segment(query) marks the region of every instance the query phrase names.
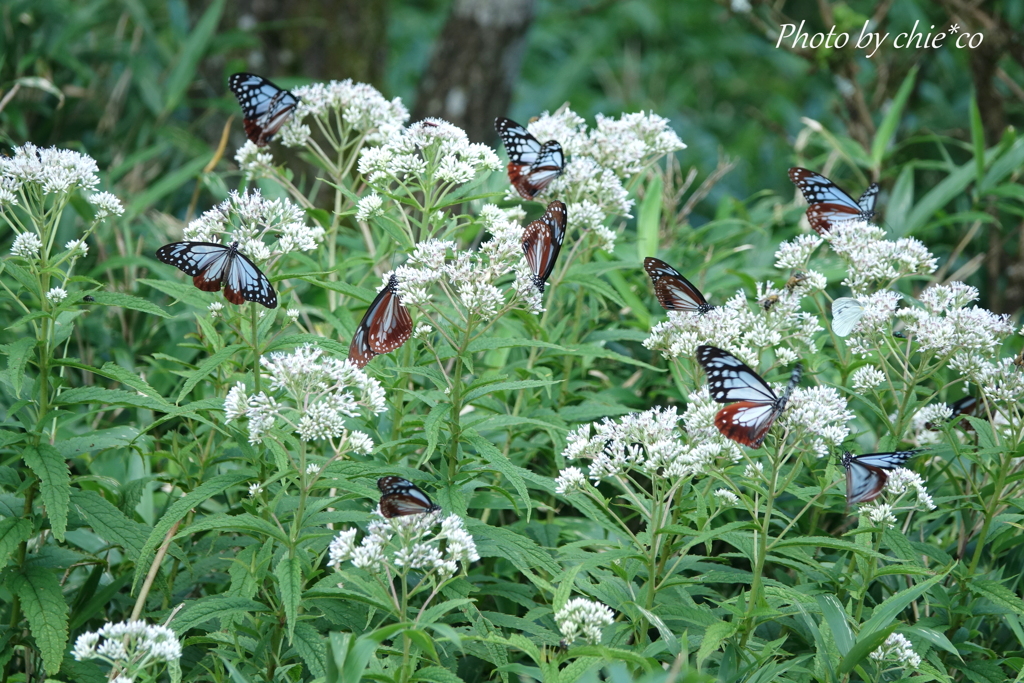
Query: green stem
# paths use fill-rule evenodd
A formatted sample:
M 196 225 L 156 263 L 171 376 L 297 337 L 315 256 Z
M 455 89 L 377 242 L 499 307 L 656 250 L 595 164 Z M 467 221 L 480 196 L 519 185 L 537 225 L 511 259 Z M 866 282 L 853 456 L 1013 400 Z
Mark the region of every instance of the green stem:
M 250 341 L 253 351 L 254 393 L 259 394 L 261 390 L 260 361 L 261 354 L 258 336 L 258 331 L 259 313 L 255 304 L 250 304 L 251 337 Z

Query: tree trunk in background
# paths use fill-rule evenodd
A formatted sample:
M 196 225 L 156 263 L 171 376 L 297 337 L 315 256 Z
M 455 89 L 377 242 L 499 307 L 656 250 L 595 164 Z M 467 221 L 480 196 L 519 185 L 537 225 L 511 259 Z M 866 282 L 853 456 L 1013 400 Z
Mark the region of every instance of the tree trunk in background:
M 525 48 L 526 33 L 534 17 L 534 0 L 455 0 L 451 12 L 438 39 L 430 62 L 419 84 L 413 115 L 413 121 L 429 116 L 439 117 L 465 129 L 470 139 L 475 142 L 491 142 L 496 136 L 493 126 L 494 117 L 506 114 L 511 97 L 512 87 L 519 72 Z
M 347 78 L 372 84 L 379 89 L 383 86 L 386 66 L 388 4 L 386 0 L 241 0 L 228 9 L 237 21 L 254 21 L 259 25 L 258 34 L 263 46 L 255 60 L 250 58 L 250 69 L 271 78 L 283 74 L 298 75 L 324 81 Z

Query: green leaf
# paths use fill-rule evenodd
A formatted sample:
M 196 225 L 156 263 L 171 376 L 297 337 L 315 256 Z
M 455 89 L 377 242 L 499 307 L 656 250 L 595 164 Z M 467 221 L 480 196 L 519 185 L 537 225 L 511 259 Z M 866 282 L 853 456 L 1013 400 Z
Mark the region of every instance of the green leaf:
M 483 396 L 499 391 L 507 391 L 548 386 L 560 383 L 563 380 L 519 380 L 517 381 L 496 382 L 477 387 L 469 391 L 464 398 L 464 402 L 468 403 Z
M 899 122 L 915 83 L 919 68 L 916 64 L 906 76 L 879 126 L 872 144 L 871 154 L 872 166 L 876 173 L 881 170 L 885 152 L 898 126 Z
M 483 459 L 502 474 L 515 488 L 526 508 L 526 516 L 528 522 L 532 509 L 532 504 L 523 474 L 525 470 L 513 464 L 500 450 L 474 430 L 470 429 L 463 432 L 463 436 L 472 444 Z
M 854 637 L 845 612 L 835 595 L 827 594 L 816 596 L 816 601 L 819 606 L 832 634 L 841 656 L 845 656 L 854 646 Z
M 165 117 L 177 107 L 198 73 L 198 66 L 216 32 L 225 4 L 225 0 L 214 0 L 194 27 L 190 30 L 174 65 L 162 89 L 165 98 L 161 118 Z
M 157 305 L 145 299 L 124 293 L 103 291 L 96 291 L 91 293 L 96 304 L 119 307 L 138 311 L 154 315 L 165 318 L 173 317 Z
M 717 651 L 723 642 L 737 632 L 737 627 L 735 623 L 721 621 L 713 624 L 706 629 L 697 654 L 697 665 L 699 669 L 702 665 L 704 660 L 713 653 Z
M 996 581 L 984 579 L 972 579 L 969 584 L 969 589 L 974 593 L 989 600 L 999 606 L 1024 617 L 1024 601 L 1006 586 Z
M 301 599 L 303 582 L 302 577 L 302 569 L 299 557 L 286 557 L 282 558 L 275 569 L 275 573 L 278 583 L 288 629 L 289 639 L 293 638 L 295 623 L 297 619 L 299 603 Z
M 645 194 L 640 206 L 637 221 L 637 240 L 636 247 L 638 257 L 657 256 L 659 244 L 659 231 L 661 219 L 663 182 L 660 174 L 654 174 L 646 187 Z
M 126 447 L 139 436 L 139 432 L 134 426 L 122 425 L 105 429 L 95 430 L 84 435 L 58 440 L 56 448 L 62 458 L 67 459 L 79 456 L 83 453 L 104 450 L 111 448 Z
M 246 532 L 258 539 L 266 538 L 272 538 L 283 544 L 287 544 L 289 540 L 279 527 L 271 522 L 247 513 L 237 514 L 238 515 L 220 514 L 211 515 L 199 518 L 186 528 L 177 533 L 181 535 L 193 535 L 204 531 L 213 530 L 239 532 Z
M 327 650 L 324 637 L 308 622 L 303 621 L 295 624 L 294 636 L 291 642 L 307 667 L 313 678 L 320 678 L 326 676 L 326 658 Z
M 839 674 L 848 674 L 866 658 L 872 652 L 879 648 L 899 625 L 891 623 L 888 627 L 862 634 L 858 639 L 856 643 L 842 659 L 838 668 Z
M 221 619 L 233 614 L 266 612 L 270 611 L 266 605 L 251 599 L 240 597 L 221 595 L 214 595 L 201 598 L 186 605 L 170 624 L 171 628 L 179 635 L 212 619 Z
M 957 649 L 944 634 L 933 629 L 918 625 L 911 626 L 901 626 L 898 630 L 904 633 L 911 634 L 928 641 L 954 655 L 963 661 Z
M 55 675 L 60 669 L 63 654 L 68 638 L 68 607 L 63 597 L 59 580 L 53 571 L 39 567 L 33 567 L 10 578 L 8 585 L 11 591 L 19 597 L 22 610 L 28 621 L 30 630 L 43 660 L 44 667 L 48 674 Z
M 381 642 L 401 631 L 405 627 L 402 623 L 380 628 L 368 634 L 363 634 L 356 638 L 350 633 L 330 633 L 326 683 L 354 683 L 362 680 L 365 669 Z
M 21 543 L 28 540 L 32 534 L 33 526 L 29 519 L 9 517 L 0 520 L 0 569 L 6 567 L 11 555 Z
M 923 196 L 910 212 L 903 226 L 895 226 L 897 232 L 903 235 L 911 234 L 926 224 L 929 219 L 955 197 L 961 194 L 974 178 L 975 170 L 974 165 L 969 162 L 953 169 L 949 175 Z
M 430 666 L 418 670 L 414 675 L 413 680 L 426 681 L 433 683 L 464 683 L 463 679 L 447 668 L 436 666 Z
M 128 204 L 122 221 L 126 224 L 137 215 L 146 211 L 154 204 L 195 178 L 209 162 L 213 156 L 213 152 L 200 154 L 190 159 L 173 171 L 159 176 L 153 182 L 146 185 L 146 189 L 134 195 Z M 189 285 L 192 291 L 201 296 L 201 291 Z
M 133 392 L 122 390 L 113 390 L 95 386 L 85 386 L 72 388 L 61 393 L 55 401 L 56 404 L 67 405 L 81 404 L 90 406 L 90 412 L 106 411 L 108 406 L 116 406 L 140 408 L 163 412 L 167 412 L 172 408 L 172 404 Z
M 559 583 L 552 600 L 552 609 L 555 613 L 562 608 L 568 600 L 573 588 L 576 577 L 584 565 L 576 564 L 569 568 L 559 579 Z
M 190 376 L 186 381 L 178 395 L 176 403 L 180 404 L 184 398 L 198 383 L 204 379 L 215 370 L 224 362 L 232 357 L 237 352 L 246 347 L 241 344 L 232 344 L 218 351 L 204 360 Z
M 36 345 L 37 341 L 34 337 L 25 337 L 9 344 L 0 345 L 0 351 L 7 356 L 7 373 L 16 397 L 20 397 L 23 384 L 25 368 L 29 358 Z
M 451 409 L 451 403 L 441 403 L 431 408 L 429 413 L 425 419 L 423 427 L 427 437 L 427 446 L 421 458 L 423 462 L 429 461 L 438 443 L 441 428 L 445 423 Z
M 98 369 L 92 368 L 85 366 L 81 368 L 101 375 L 119 382 L 138 391 L 143 394 L 157 400 L 166 402 L 161 393 L 156 390 L 136 373 L 112 362 L 108 362 Z
M 67 524 L 70 493 L 70 476 L 67 464 L 57 449 L 48 444 L 41 444 L 37 447 L 29 445 L 22 451 L 22 458 L 40 481 L 40 491 L 54 537 L 63 542 Z
M 994 190 L 999 183 L 1007 176 L 1024 166 L 1024 137 L 1016 141 L 1010 148 L 990 165 L 988 172 L 982 182 L 980 192 L 985 193 Z M 1018 190 L 1020 185 L 1011 185 Z
M 969 110 L 974 157 L 976 180 L 979 186 L 983 182 L 985 174 L 985 150 L 986 148 L 984 126 L 978 105 L 976 92 L 972 92 L 969 104 Z
M 150 529 L 145 525 L 130 519 L 120 510 L 96 492 L 75 490 L 71 496 L 71 503 L 99 537 L 111 544 L 121 546 L 132 561 L 137 561 Z
M 914 197 L 914 170 L 913 165 L 908 163 L 901 170 L 891 192 L 885 214 L 886 223 L 893 226 L 894 232 L 900 235 L 906 235 L 905 228 L 907 217 L 913 205 Z
M 902 590 L 892 595 L 873 610 L 871 618 L 863 624 L 860 630 L 861 635 L 867 632 L 878 630 L 885 627 L 896 618 L 899 613 L 934 585 L 947 576 L 949 569 L 939 574 L 914 586 Z

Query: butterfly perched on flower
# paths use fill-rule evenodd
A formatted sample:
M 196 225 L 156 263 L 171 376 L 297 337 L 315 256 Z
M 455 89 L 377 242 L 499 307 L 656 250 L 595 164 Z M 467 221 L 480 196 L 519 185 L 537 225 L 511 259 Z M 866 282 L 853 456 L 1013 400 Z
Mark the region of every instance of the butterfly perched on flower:
M 247 137 L 258 146 L 265 146 L 286 122 L 297 106 L 299 99 L 290 91 L 280 88 L 268 80 L 258 75 L 247 73 L 236 73 L 229 77 L 229 87 L 238 100 L 243 112 L 244 126 Z
M 788 386 L 780 396 L 753 370 L 733 355 L 719 348 L 707 345 L 697 346 L 697 360 L 707 374 L 710 395 L 716 402 L 732 404 L 720 409 L 715 418 L 715 425 L 723 435 L 732 440 L 756 449 L 761 446 L 767 433 L 775 421 L 782 413 L 802 374 L 802 367 L 799 363 L 794 367 Z
M 644 262 L 644 269 L 651 278 L 656 297 L 665 310 L 704 314 L 714 309 L 706 300 L 700 291 L 674 268 L 665 262 L 653 257 L 645 257 Z
M 810 226 L 819 234 L 828 233 L 835 224 L 844 221 L 857 218 L 869 222 L 875 215 L 875 206 L 879 189 L 878 184 L 872 183 L 856 201 L 825 176 L 800 167 L 789 168 L 789 178 L 801 191 L 808 204 L 807 215 Z
M 533 282 L 542 295 L 547 280 L 552 272 L 566 234 L 567 208 L 563 202 L 556 200 L 549 203 L 542 217 L 532 222 L 525 228 L 522 238 L 522 248 L 533 275 Z
M 402 304 L 398 292 L 398 278 L 393 273 L 388 282 L 373 300 L 356 329 L 349 350 L 349 358 L 357 367 L 362 368 L 375 356 L 391 352 L 406 342 L 412 334 L 413 324 L 407 308 Z
M 953 422 L 962 415 L 973 415 L 978 405 L 978 399 L 972 395 L 967 395 L 949 405 L 951 413 L 948 421 Z M 939 431 L 942 427 L 930 421 L 924 424 L 925 428 L 932 431 Z M 961 426 L 970 431 L 974 429 L 968 420 L 961 420 Z
M 250 259 L 238 250 L 238 241 L 225 245 L 216 243 L 183 241 L 169 244 L 157 249 L 156 256 L 160 261 L 174 266 L 192 277 L 194 285 L 201 290 L 216 292 L 223 288 L 224 297 L 231 303 L 240 305 L 245 301 L 251 301 L 272 309 L 277 307 L 277 295 L 269 280 Z
M 847 504 L 867 502 L 875 499 L 882 492 L 887 480 L 887 471 L 900 467 L 915 455 L 921 452 L 920 450 L 873 453 L 856 456 L 849 452 L 844 453 L 841 462 L 846 471 L 847 497 Z
M 835 334 L 841 337 L 845 337 L 849 335 L 857 325 L 864 314 L 865 310 L 862 304 L 857 299 L 849 297 L 842 297 L 835 299 L 832 303 L 832 312 L 833 316 L 832 325 L 832 329 Z
M 523 199 L 532 199 L 539 193 L 546 188 L 548 184 L 563 172 L 565 163 L 563 151 L 559 142 L 550 140 L 542 144 L 521 125 L 507 118 L 499 117 L 495 119 L 495 128 L 501 138 L 509 157 L 507 169 L 510 181 Z
M 442 509 L 432 501 L 429 496 L 410 481 L 396 476 L 385 476 L 377 480 L 377 486 L 382 495 L 379 505 L 381 514 L 386 518 L 390 518 L 416 514 L 437 512 Z

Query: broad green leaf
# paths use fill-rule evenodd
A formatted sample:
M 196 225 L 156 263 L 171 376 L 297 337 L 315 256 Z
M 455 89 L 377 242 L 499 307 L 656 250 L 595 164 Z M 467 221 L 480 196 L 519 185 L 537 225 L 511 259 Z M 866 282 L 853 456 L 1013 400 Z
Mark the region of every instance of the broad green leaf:
M 1024 601 L 1015 593 L 1000 582 L 986 579 L 976 579 L 972 578 L 969 583 L 969 588 L 972 592 L 989 600 L 1001 607 L 1015 613 L 1019 616 L 1024 616 Z
M 309 622 L 301 621 L 296 623 L 292 643 L 309 670 L 312 677 L 319 678 L 326 676 L 326 663 L 327 648 L 324 638 Z
M 213 619 L 222 619 L 230 614 L 269 612 L 269 608 L 262 603 L 246 598 L 221 595 L 203 597 L 194 601 L 188 602 L 169 625 L 179 636 L 185 634 L 188 630 Z
M 910 212 L 904 225 L 899 230 L 901 234 L 906 235 L 911 234 L 926 224 L 934 215 L 938 211 L 963 192 L 975 176 L 975 166 L 969 162 L 952 170 L 949 175 L 922 197 Z
M 523 474 L 523 469 L 513 464 L 500 450 L 474 430 L 467 430 L 463 432 L 463 437 L 474 446 L 484 461 L 500 472 L 515 488 L 526 508 L 526 517 L 528 522 L 532 509 L 532 504 Z
M 552 608 L 555 613 L 562 608 L 566 603 L 571 595 L 577 574 L 582 569 L 582 565 L 578 564 L 572 566 L 560 577 L 558 585 L 552 599 Z
M 640 205 L 637 221 L 637 254 L 640 259 L 650 256 L 657 256 L 659 244 L 659 232 L 661 219 L 663 183 L 661 175 L 656 173 L 652 176 L 646 187 L 644 197 Z
M 249 533 L 258 539 L 265 537 L 274 539 L 283 544 L 287 544 L 289 539 L 278 526 L 269 521 L 247 513 L 237 514 L 238 515 L 217 514 L 200 517 L 185 529 L 179 530 L 178 535 L 184 537 L 205 531 L 212 530 Z
M 11 556 L 21 543 L 31 538 L 33 527 L 29 519 L 9 517 L 0 520 L 0 569 L 6 567 Z
M 67 524 L 71 485 L 67 463 L 58 450 L 49 444 L 41 444 L 37 446 L 27 446 L 22 452 L 22 457 L 27 465 L 39 479 L 41 497 L 55 538 L 63 542 Z
M 111 448 L 121 448 L 126 447 L 138 437 L 139 433 L 135 426 L 123 425 L 105 429 L 95 430 L 84 435 L 62 439 L 57 441 L 56 449 L 63 459 L 68 459 L 76 457 L 84 453 L 105 450 Z
M 11 592 L 19 597 L 22 610 L 29 623 L 29 628 L 42 657 L 45 670 L 54 676 L 60 669 L 64 649 L 68 639 L 68 607 L 63 597 L 57 574 L 50 570 L 40 567 L 32 567 L 10 577 L 8 585 Z
M 915 84 L 919 68 L 916 64 L 906 76 L 883 118 L 876 132 L 872 145 L 871 153 L 872 167 L 876 173 L 880 172 L 885 152 L 897 128 L 909 97 Z
M 140 214 L 145 212 L 162 199 L 196 178 L 212 158 L 213 152 L 200 154 L 190 159 L 176 169 L 160 176 L 132 198 L 127 205 L 123 220 L 126 224 Z M 200 291 L 192 287 L 194 292 Z
M 133 561 L 137 559 L 149 533 L 149 528 L 144 525 L 129 518 L 115 506 L 94 491 L 74 490 L 70 502 L 99 537 L 111 544 L 120 546 Z
M 981 184 L 980 193 L 986 193 L 992 190 L 1005 178 L 1012 173 L 1018 171 L 1024 164 L 1024 137 L 1017 140 L 1008 150 L 992 162 L 986 175 Z M 1019 189 L 1018 185 L 1012 186 Z
M 508 391 L 549 386 L 560 383 L 562 380 L 519 380 L 517 381 L 497 382 L 488 384 L 472 389 L 465 395 L 464 402 L 469 403 L 483 396 L 500 391 Z
M 25 367 L 37 343 L 34 337 L 25 337 L 9 344 L 0 345 L 0 351 L 7 356 L 7 374 L 15 395 L 20 397 L 24 379 Z
M 901 170 L 894 185 L 885 210 L 885 223 L 890 226 L 896 234 L 902 236 L 906 234 L 905 223 L 914 202 L 914 170 L 913 165 L 908 163 Z
M 207 8 L 203 15 L 192 29 L 187 34 L 187 38 L 177 56 L 176 61 L 162 89 L 164 94 L 164 104 L 161 114 L 161 118 L 165 117 L 177 107 L 198 73 L 198 66 L 215 34 L 225 5 L 225 0 L 214 0 Z
M 854 637 L 845 612 L 839 601 L 834 595 L 828 594 L 816 595 L 816 601 L 819 606 L 832 634 L 841 656 L 845 656 L 852 648 L 854 644 Z
M 898 630 L 904 633 L 911 634 L 928 641 L 933 644 L 954 655 L 963 662 L 963 660 L 955 646 L 949 640 L 944 634 L 933 629 L 918 625 L 902 626 Z
M 414 675 L 412 680 L 417 681 L 427 681 L 433 683 L 464 683 L 462 678 L 449 669 L 437 666 L 430 666 L 418 670 Z
M 735 623 L 721 621 L 710 626 L 706 629 L 697 654 L 697 665 L 699 669 L 705 660 L 713 653 L 716 652 L 724 641 L 737 632 L 737 626 Z
M 55 403 L 65 405 L 83 404 L 90 407 L 92 412 L 106 410 L 108 406 L 116 406 L 142 408 L 162 412 L 166 412 L 172 408 L 172 404 L 133 392 L 122 390 L 113 390 L 95 386 L 84 386 L 66 390 L 57 397 Z
M 175 403 L 179 404 L 187 396 L 196 385 L 217 369 L 220 365 L 233 357 L 237 352 L 246 347 L 241 344 L 232 344 L 218 351 L 201 362 L 193 373 L 188 378 L 179 393 Z
M 277 579 L 282 603 L 285 611 L 286 622 L 288 629 L 289 639 L 293 638 L 294 628 L 298 614 L 298 608 L 301 598 L 303 581 L 301 562 L 299 558 L 284 556 L 276 567 L 274 572 Z
M 124 308 L 138 311 L 165 318 L 173 317 L 157 305 L 145 299 L 131 295 L 119 292 L 96 291 L 91 294 L 97 304 Z

